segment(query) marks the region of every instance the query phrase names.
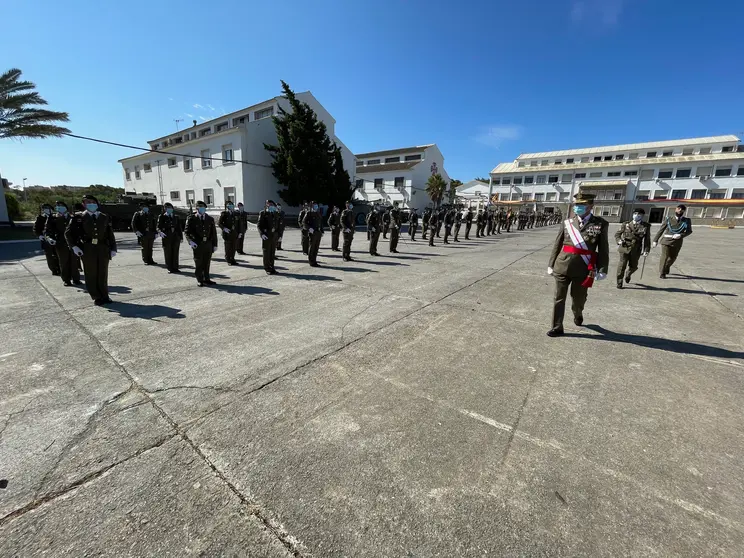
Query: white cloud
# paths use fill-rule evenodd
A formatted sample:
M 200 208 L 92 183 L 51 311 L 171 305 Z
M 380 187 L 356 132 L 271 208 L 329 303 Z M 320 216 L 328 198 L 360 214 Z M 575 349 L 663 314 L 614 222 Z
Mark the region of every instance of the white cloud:
M 193 115 L 188 113 L 185 114 L 185 115 L 190 118 L 193 118 Z
M 570 17 L 574 24 L 583 24 L 593 26 L 613 27 L 617 25 L 624 9 L 627 0 L 572 0 Z
M 192 104 L 193 108 L 201 109 L 205 108 L 203 106 L 197 103 L 198 104 Z
M 169 101 L 173 101 L 174 99 L 169 97 L 168 99 Z
M 215 108 L 211 105 L 208 104 L 207 107 L 210 111 L 215 111 Z
M 522 136 L 523 128 L 518 125 L 500 125 L 496 126 L 484 127 L 480 133 L 474 138 L 477 142 L 487 146 L 499 149 L 502 144 L 509 141 L 517 140 Z
M 208 121 L 206 120 L 208 119 L 203 116 L 199 116 L 199 120 L 200 119 L 203 121 Z

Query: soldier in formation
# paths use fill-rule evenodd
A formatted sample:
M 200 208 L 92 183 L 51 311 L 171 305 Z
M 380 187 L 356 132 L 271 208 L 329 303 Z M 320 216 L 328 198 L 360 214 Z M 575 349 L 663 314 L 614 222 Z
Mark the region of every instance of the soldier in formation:
M 398 208 L 398 202 L 396 201 L 388 213 L 390 218 L 390 242 L 389 249 L 391 253 L 398 254 L 397 248 L 399 237 L 400 229 L 402 225 L 402 217 L 399 209 Z
M 455 216 L 454 233 L 454 237 L 453 241 L 456 243 L 460 242 L 458 237 L 461 229 L 463 218 L 463 211 L 456 210 Z
M 70 222 L 73 216 L 69 211 L 65 202 L 57 200 L 55 204 L 56 213 L 49 216 L 46 220 L 43 232 L 47 242 L 55 251 L 62 281 L 64 286 L 81 285 L 81 279 L 79 265 L 79 258 L 68 245 L 65 237 L 65 233 Z
M 413 208 L 409 216 L 409 227 L 408 229 L 409 235 L 412 241 L 416 241 L 415 236 L 418 228 L 419 217 L 416 208 Z
M 377 250 L 377 246 L 380 234 L 381 222 L 380 209 L 379 205 L 375 205 L 372 211 L 367 216 L 367 224 L 369 239 L 369 253 L 373 256 L 379 256 Z
M 445 208 L 441 208 L 438 213 L 438 218 L 436 230 L 436 234 L 437 238 L 441 238 L 441 230 L 444 224 L 446 214 L 446 210 Z
M 656 247 L 661 240 L 662 250 L 659 270 L 661 279 L 666 279 L 671 267 L 676 260 L 682 247 L 684 238 L 692 234 L 692 224 L 690 219 L 685 217 L 686 206 L 681 204 L 676 207 L 674 216 L 666 219 L 657 232 L 652 246 Z
M 308 255 L 309 251 L 309 235 L 307 227 L 305 223 L 305 218 L 309 210 L 307 202 L 303 200 L 303 205 L 298 217 L 298 225 L 301 231 L 301 247 L 303 255 Z
M 451 234 L 452 228 L 454 224 L 454 215 L 451 210 L 447 210 L 444 215 L 444 239 L 443 244 L 449 244 L 449 238 Z
M 465 216 L 465 239 L 469 241 L 469 237 L 472 226 L 473 220 L 474 215 L 471 207 L 468 207 L 467 212 Z
M 322 218 L 318 204 L 311 201 L 309 209 L 305 214 L 303 220 L 303 229 L 307 230 L 308 238 L 308 259 L 310 267 L 321 267 L 317 260 L 321 238 L 323 234 Z
M 259 213 L 257 225 L 258 232 L 262 242 L 263 267 L 266 273 L 270 275 L 274 275 L 278 273 L 275 268 L 275 261 L 279 227 L 279 217 L 276 205 L 273 200 L 267 200 L 264 209 Z
M 283 236 L 285 228 L 285 213 L 282 208 L 281 204 L 277 204 L 277 224 L 278 228 L 277 230 L 278 234 L 277 241 L 277 250 L 281 251 L 283 250 L 282 246 Z
M 48 242 L 44 235 L 44 231 L 47 220 L 52 214 L 52 207 L 48 204 L 43 204 L 40 209 L 40 213 L 36 218 L 33 229 L 35 234 L 39 239 L 41 243 L 41 248 L 44 253 L 48 267 L 54 276 L 59 276 L 61 272 L 60 266 L 54 246 Z
M 342 257 L 344 261 L 348 262 L 353 261 L 351 257 L 351 247 L 355 230 L 354 216 L 353 211 L 353 205 L 351 201 L 346 201 L 346 207 L 340 217 L 340 222 L 343 233 L 343 246 Z
M 422 219 L 422 239 L 427 240 L 427 232 L 429 229 L 432 211 L 428 206 L 424 211 Z
M 476 238 L 479 238 L 483 236 L 483 231 L 485 227 L 486 222 L 485 221 L 485 216 L 483 212 L 483 209 L 479 209 L 476 219 Z
M 174 213 L 173 205 L 169 202 L 163 205 L 163 210 L 157 221 L 157 233 L 161 240 L 164 254 L 165 263 L 168 273 L 180 273 L 179 256 L 180 245 L 183 240 L 183 234 L 181 224 L 178 218 Z
M 236 248 L 236 254 L 245 255 L 244 248 L 245 236 L 248 226 L 248 215 L 245 211 L 243 202 L 239 202 L 237 205 L 238 229 L 238 238 Z
M 486 208 L 486 235 L 491 236 L 494 231 L 494 225 L 493 218 L 494 220 L 494 215 L 492 211 Z
M 237 264 L 235 257 L 240 226 L 240 217 L 235 211 L 234 201 L 228 200 L 225 211 L 222 212 L 218 220 L 217 227 L 222 231 L 222 235 L 225 246 L 225 259 L 228 265 L 232 266 Z
M 439 213 L 436 209 L 431 212 L 429 224 L 430 228 L 429 241 L 429 246 L 434 246 L 435 233 L 439 225 Z
M 146 265 L 155 265 L 156 263 L 153 259 L 153 248 L 156 235 L 157 224 L 156 223 L 156 217 L 150 213 L 149 202 L 142 202 L 139 204 L 140 210 L 134 213 L 131 223 L 131 227 L 137 237 L 141 252 L 142 261 Z
M 384 212 L 382 216 L 383 234 L 383 239 L 387 239 L 387 237 L 391 224 L 391 217 L 390 213 L 392 210 L 392 206 Z
M 336 252 L 339 251 L 339 241 L 341 230 L 340 214 L 338 206 L 333 206 L 333 208 L 327 219 L 327 223 L 331 232 L 331 250 Z
M 615 234 L 615 239 L 618 245 L 619 258 L 616 276 L 616 285 L 618 289 L 623 289 L 623 274 L 626 283 L 630 283 L 632 274 L 637 270 L 640 258 L 647 255 L 651 246 L 650 224 L 643 221 L 645 212 L 642 208 L 638 208 L 633 211 L 632 220 L 623 223 Z
M 193 252 L 195 268 L 195 276 L 199 287 L 217 284 L 210 277 L 210 266 L 213 253 L 217 250 L 218 240 L 214 218 L 206 213 L 207 207 L 206 203 L 200 200 L 196 204 L 196 214 L 189 216 L 186 226 L 185 235 Z

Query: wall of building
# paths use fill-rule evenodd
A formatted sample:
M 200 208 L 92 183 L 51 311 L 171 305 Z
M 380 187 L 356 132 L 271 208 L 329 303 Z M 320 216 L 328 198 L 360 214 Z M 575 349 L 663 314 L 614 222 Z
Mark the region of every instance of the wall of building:
M 397 200 L 401 208 L 424 207 L 429 200 L 425 192 L 413 189 L 414 175 L 413 170 L 421 165 L 416 165 L 413 169 L 394 171 L 378 172 L 367 174 L 357 174 L 355 179 L 364 181 L 363 187 L 355 190 L 354 199 L 362 200 L 372 203 L 379 203 L 390 205 Z M 404 186 L 401 190 L 395 186 L 395 177 L 404 177 Z M 374 183 L 375 179 L 383 179 L 383 189 L 375 188 Z

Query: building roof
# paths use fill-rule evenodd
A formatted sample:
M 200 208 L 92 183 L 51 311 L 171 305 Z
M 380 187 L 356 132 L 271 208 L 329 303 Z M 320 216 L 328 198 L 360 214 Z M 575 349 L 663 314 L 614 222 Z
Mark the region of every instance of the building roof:
M 374 165 L 360 166 L 356 166 L 356 175 L 375 173 L 390 171 L 397 171 L 408 170 L 412 168 L 423 161 L 419 160 L 420 161 L 415 161 L 396 163 L 378 164 Z
M 619 179 L 615 180 L 611 180 L 581 181 L 578 186 L 582 189 L 600 188 L 613 187 L 623 187 L 627 186 L 630 180 L 626 179 Z
M 460 185 L 456 187 L 456 191 L 460 191 L 478 186 L 479 187 L 484 187 L 488 188 L 490 185 L 484 182 L 476 180 L 472 180 L 468 182 Z
M 358 159 L 362 159 L 387 156 L 387 155 L 391 155 L 415 153 L 419 152 L 435 145 L 436 144 L 428 144 L 424 145 L 395 149 L 372 152 L 357 154 L 354 156 Z
M 684 146 L 713 143 L 739 142 L 739 138 L 734 135 L 724 135 L 720 136 L 693 138 L 650 142 L 586 148 L 520 154 L 517 160 L 530 159 L 549 157 L 557 157 L 567 155 L 589 154 L 622 151 L 638 150 L 645 149 L 671 147 Z

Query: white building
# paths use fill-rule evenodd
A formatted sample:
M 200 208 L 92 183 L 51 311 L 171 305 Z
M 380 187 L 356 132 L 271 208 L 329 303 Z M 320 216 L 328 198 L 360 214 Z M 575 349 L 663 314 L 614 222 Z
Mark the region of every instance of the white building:
M 484 206 L 488 203 L 490 191 L 489 183 L 482 182 L 477 180 L 472 180 L 461 185 L 456 188 L 456 198 L 457 202 L 470 207 L 479 208 Z
M 285 97 L 280 96 L 200 124 L 195 121 L 192 127 L 148 142 L 151 148 L 167 153 L 148 152 L 120 160 L 123 169 L 125 191 L 153 192 L 162 204 L 169 200 L 174 206 L 186 208 L 201 199 L 211 208 L 222 209 L 227 200 L 244 203 L 247 211 L 256 212 L 262 209 L 266 199 L 280 200 L 278 193 L 282 188 L 272 174 L 270 153 L 264 149 L 264 143 L 277 145 L 277 137 L 272 117 L 277 114 L 279 107 L 290 112 L 289 102 Z M 342 150 L 345 167 L 351 176 L 354 171 L 354 156 L 335 135 L 335 120 L 310 92 L 296 93 L 298 99 L 308 104 L 327 128 L 328 135 Z M 212 161 L 208 157 L 222 159 Z
M 595 213 L 613 221 L 628 219 L 633 207 L 643 207 L 651 223 L 658 223 L 681 202 L 688 206 L 687 214 L 694 222 L 718 224 L 722 221 L 732 224 L 744 224 L 744 149 L 736 135 L 719 136 L 523 154 L 514 161 L 500 164 L 491 171 L 490 196 L 492 203 L 508 202 L 533 210 L 550 212 L 560 210 L 565 216 L 573 196 L 579 189 L 596 194 Z
M 451 180 L 444 167 L 444 156 L 435 144 L 418 146 L 366 153 L 356 155 L 355 189 L 354 198 L 372 203 L 378 202 L 388 206 L 397 200 L 401 208 L 424 208 L 431 202 L 426 190 L 427 179 L 433 174 L 440 174 L 447 183 Z

